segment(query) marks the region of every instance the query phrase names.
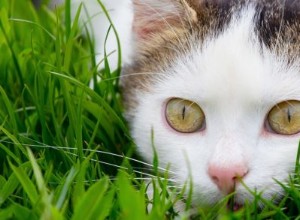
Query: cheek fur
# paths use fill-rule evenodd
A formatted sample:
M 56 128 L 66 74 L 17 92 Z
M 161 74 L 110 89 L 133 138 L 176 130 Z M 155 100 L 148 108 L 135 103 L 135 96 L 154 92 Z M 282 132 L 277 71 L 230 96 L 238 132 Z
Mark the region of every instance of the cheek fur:
M 170 78 L 167 82 L 163 82 L 158 91 L 144 98 L 149 101 L 142 106 L 143 115 L 136 132 L 141 144 L 137 147 L 144 153 L 144 157 L 151 158 L 153 153 L 151 146 L 150 136 L 152 124 L 156 132 L 155 140 L 160 160 L 175 167 L 175 171 L 180 183 L 186 181 L 187 166 L 182 152 L 186 152 L 189 157 L 196 195 L 206 198 L 214 197 L 213 203 L 220 199 L 220 192 L 207 175 L 207 165 L 216 152 L 217 142 L 227 133 L 240 140 L 240 154 L 237 148 L 231 148 L 234 144 L 227 144 L 227 150 L 225 144 L 221 144 L 215 162 L 222 165 L 222 158 L 229 164 L 244 157 L 249 161 L 249 173 L 245 178 L 245 183 L 249 188 L 264 192 L 267 198 L 272 198 L 279 190 L 273 178 L 283 181 L 288 177 L 288 173 L 293 171 L 290 165 L 294 163 L 297 151 L 296 143 L 300 135 L 284 137 L 267 132 L 265 125 L 265 102 L 271 103 L 283 98 L 292 98 L 282 96 L 291 96 L 291 90 L 296 94 L 300 94 L 299 85 L 299 73 L 291 68 L 281 68 L 286 65 L 270 51 L 261 51 L 260 43 L 249 40 L 253 32 L 253 12 L 234 21 L 229 27 L 229 29 L 216 38 L 212 37 L 201 49 L 196 45 L 188 55 L 184 54 L 177 61 L 171 60 Z M 178 132 L 169 126 L 165 116 L 165 109 L 168 98 L 173 96 L 196 100 L 200 103 L 207 103 L 214 108 L 207 108 L 209 117 L 207 129 L 203 132 L 185 133 Z M 240 201 L 251 200 L 251 194 L 240 184 L 238 190 Z M 257 117 L 249 118 L 249 106 L 255 106 L 256 112 L 263 113 Z M 157 67 L 158 62 L 152 62 L 146 61 Z M 140 77 L 138 81 L 144 82 Z

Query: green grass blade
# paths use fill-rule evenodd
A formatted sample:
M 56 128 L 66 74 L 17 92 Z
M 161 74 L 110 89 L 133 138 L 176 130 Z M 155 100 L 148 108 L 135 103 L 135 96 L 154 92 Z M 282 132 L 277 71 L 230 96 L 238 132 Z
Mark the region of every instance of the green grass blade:
M 296 158 L 295 167 L 295 172 L 294 170 L 295 174 L 300 174 L 299 172 L 300 166 L 300 141 L 299 141 L 297 154 Z
M 14 109 L 11 104 L 7 95 L 2 86 L 0 86 L 0 93 L 1 97 L 3 100 L 5 106 L 7 110 L 6 112 L 8 113 L 10 121 L 10 123 L 12 126 L 14 132 L 17 131 L 17 124 L 14 112 L 15 112 Z
M 19 157 L 14 153 L 13 153 L 11 149 L 8 149 L 10 148 L 4 145 L 5 144 L 0 143 L 0 149 L 2 149 L 7 155 L 8 156 L 11 158 L 19 165 L 21 164 L 21 161 Z
M 71 30 L 71 0 L 65 0 L 65 19 L 66 35 L 66 39 L 69 39 Z
M 0 190 L 0 206 L 7 200 L 9 196 L 11 196 L 16 189 L 19 185 L 19 182 L 15 174 L 12 174 L 8 179 L 5 184 Z
M 30 179 L 28 176 L 28 174 L 24 171 L 22 167 L 18 167 L 14 166 L 10 161 L 9 163 L 11 168 L 15 174 L 19 181 L 23 187 L 24 190 L 28 196 L 32 204 L 35 205 L 37 201 L 38 197 L 38 193 L 35 187 L 35 185 Z
M 8 26 L 10 25 L 6 24 L 2 24 L 5 22 L 8 23 L 8 18 L 7 13 L 5 10 L 1 10 L 0 17 L 0 31 L 1 31 L 3 35 L 7 45 L 11 53 L 12 59 L 16 69 L 16 71 L 18 75 L 20 82 L 21 85 L 24 86 L 24 81 L 23 76 L 18 59 L 16 54 L 13 48 L 12 43 L 5 28 L 3 27 Z
M 38 188 L 40 192 L 44 192 L 45 190 L 45 185 L 42 173 L 32 152 L 28 147 L 27 150 L 29 158 L 30 161 L 33 169 L 35 178 L 37 183 Z
M 122 130 L 127 131 L 127 128 L 120 116 L 116 114 L 116 113 L 112 108 L 112 107 L 108 105 L 106 101 L 94 91 L 92 90 L 87 86 L 75 79 L 71 77 L 56 72 L 50 71 L 51 74 L 59 78 L 66 80 L 75 85 L 85 90 L 85 92 L 93 98 L 98 103 L 102 106 L 111 114 L 112 118 L 112 119 L 116 120 L 116 123 L 120 126 Z M 129 136 L 128 132 L 126 135 L 128 135 Z
M 100 217 L 102 215 L 101 214 L 104 210 L 101 209 L 107 208 L 106 209 L 110 207 L 103 207 L 103 204 L 106 202 L 102 200 L 104 198 L 109 186 L 109 180 L 105 177 L 98 182 L 91 186 L 86 193 L 75 207 L 74 215 L 72 216 L 72 220 L 80 220 L 84 219 L 89 220 L 93 220 L 95 216 L 99 216 L 97 214 L 98 212 Z
M 56 39 L 55 35 L 54 35 L 44 27 L 41 25 L 35 22 L 23 19 L 13 18 L 9 18 L 9 21 L 24 23 L 30 24 L 36 26 L 42 30 L 51 38 L 55 41 Z
M 57 209 L 61 209 L 63 205 L 66 200 L 67 194 L 73 181 L 76 176 L 78 172 L 78 170 L 77 169 L 73 167 L 70 171 L 65 181 L 64 180 L 64 185 L 60 194 L 60 196 L 56 204 Z
M 146 214 L 146 208 L 145 195 L 143 191 L 139 191 L 134 188 L 126 174 L 122 172 L 120 172 L 117 178 L 117 185 L 119 190 L 118 193 L 118 198 L 121 210 L 121 219 L 128 220 L 138 220 L 143 219 L 143 220 L 148 218 Z
M 11 140 L 13 144 L 17 146 L 18 148 L 23 154 L 24 155 L 27 157 L 27 155 L 26 151 L 22 145 L 17 138 L 6 129 L 2 126 L 0 126 L 0 131 L 2 131 L 6 136 L 7 137 Z

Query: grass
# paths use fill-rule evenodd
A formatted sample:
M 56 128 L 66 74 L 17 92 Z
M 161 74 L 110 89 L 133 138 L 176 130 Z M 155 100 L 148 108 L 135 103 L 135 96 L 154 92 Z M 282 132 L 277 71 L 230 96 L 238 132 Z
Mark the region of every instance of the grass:
M 175 208 L 177 201 L 182 200 L 183 190 L 176 193 L 167 181 L 168 173 L 163 173 L 161 178 L 153 177 L 153 198 L 149 198 L 146 193 L 152 178 L 151 173 L 158 173 L 158 157 L 151 166 L 138 161 L 134 153 L 134 145 L 131 139 L 126 122 L 122 116 L 122 107 L 118 85 L 118 79 L 120 68 L 112 72 L 108 63 L 105 59 L 105 68 L 99 72 L 91 36 L 87 34 L 82 38 L 78 17 L 82 9 L 78 9 L 77 16 L 72 24 L 70 17 L 70 1 L 66 0 L 66 7 L 52 11 L 45 7 L 46 1 L 37 11 L 28 0 L 0 0 L 0 168 L 0 219 L 139 219 L 246 219 L 277 219 L 300 218 L 299 165 L 299 154 L 296 165 L 296 175 L 292 178 L 288 186 L 283 186 L 288 195 L 277 206 L 269 201 L 263 201 L 266 207 L 262 210 L 257 209 L 258 201 L 263 200 L 255 193 L 255 203 L 247 205 L 237 212 L 231 212 L 226 207 L 229 198 L 210 208 L 190 208 L 188 197 L 186 212 L 178 213 Z M 89 81 L 98 77 L 103 79 L 90 88 Z M 146 209 L 150 203 L 153 209 Z M 63 13 L 65 18 L 61 20 Z M 149 173 L 144 172 L 149 169 Z

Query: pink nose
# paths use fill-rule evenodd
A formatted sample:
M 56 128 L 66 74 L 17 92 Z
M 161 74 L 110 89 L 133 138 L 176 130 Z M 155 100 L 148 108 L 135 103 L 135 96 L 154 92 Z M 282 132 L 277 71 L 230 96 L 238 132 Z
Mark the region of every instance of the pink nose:
M 237 181 L 245 176 L 248 172 L 248 167 L 244 164 L 231 165 L 227 167 L 222 167 L 211 164 L 208 168 L 208 173 L 211 178 L 213 181 L 224 194 L 228 194 L 234 191 L 235 189 L 235 185 Z

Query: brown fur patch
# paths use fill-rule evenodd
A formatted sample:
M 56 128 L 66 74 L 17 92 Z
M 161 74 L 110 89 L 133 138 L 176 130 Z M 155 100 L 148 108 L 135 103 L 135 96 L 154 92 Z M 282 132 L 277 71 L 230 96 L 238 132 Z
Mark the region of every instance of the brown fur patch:
M 156 81 L 161 76 L 156 74 L 172 65 L 176 57 L 185 53 L 192 46 L 191 42 L 199 42 L 200 47 L 206 38 L 216 36 L 224 31 L 234 15 L 238 15 L 243 8 L 253 5 L 257 11 L 253 21 L 254 23 L 255 32 L 263 47 L 266 47 L 274 51 L 280 56 L 284 54 L 292 61 L 300 56 L 300 0 L 186 0 L 186 4 L 190 5 L 189 13 L 195 12 L 197 17 L 192 23 L 189 19 L 181 19 L 179 23 L 170 22 L 170 26 L 158 27 L 158 31 L 153 31 L 148 36 L 146 40 L 140 40 L 137 44 L 136 55 L 131 65 L 124 68 L 122 80 L 122 85 L 124 101 L 126 108 L 135 108 L 137 103 L 135 97 L 139 91 L 150 91 L 150 84 Z
M 166 69 L 173 64 L 175 57 L 185 53 L 185 49 L 188 48 L 190 32 L 187 29 L 178 27 L 166 30 L 158 34 L 154 35 L 147 40 L 137 44 L 137 50 L 135 58 L 131 65 L 127 66 L 123 68 L 123 76 L 121 82 L 121 86 L 123 94 L 125 107 L 126 109 L 135 107 L 137 103 L 134 100 L 134 96 L 138 95 L 138 91 L 144 91 L 151 92 L 150 85 L 156 81 L 156 79 L 162 76 L 158 73 L 162 73 L 164 69 Z

